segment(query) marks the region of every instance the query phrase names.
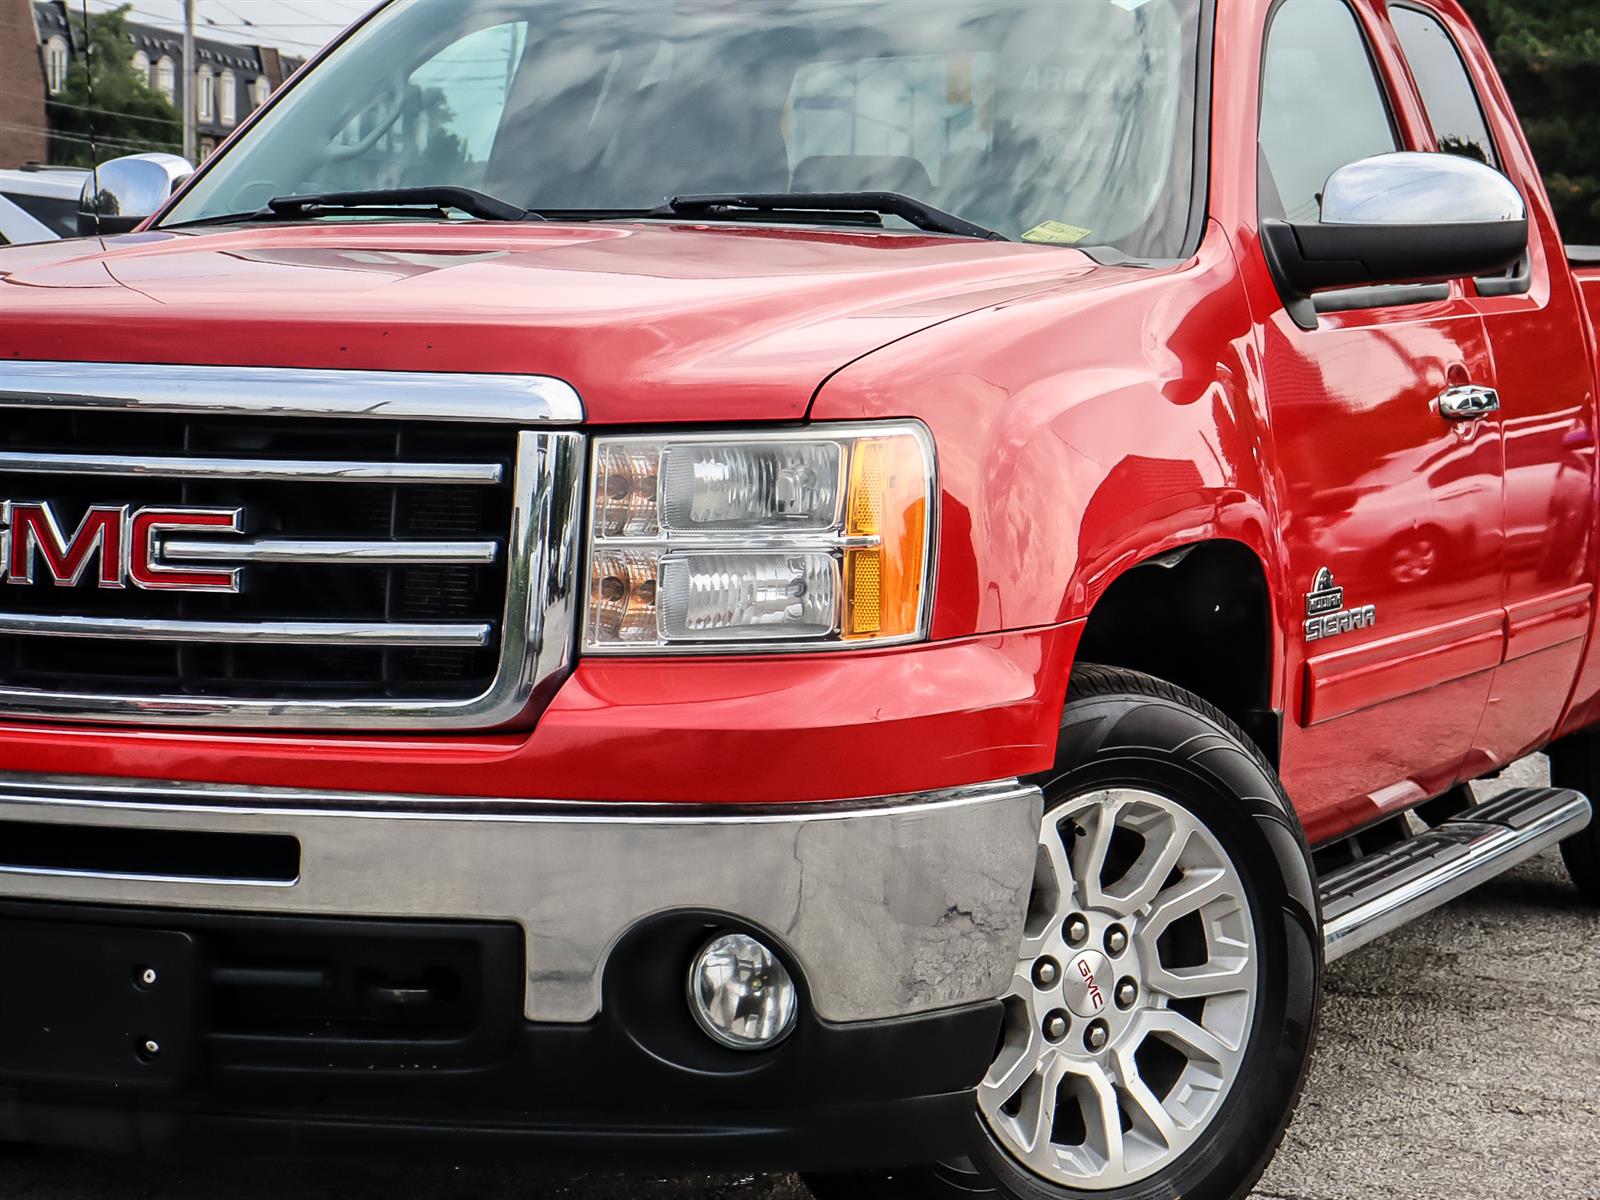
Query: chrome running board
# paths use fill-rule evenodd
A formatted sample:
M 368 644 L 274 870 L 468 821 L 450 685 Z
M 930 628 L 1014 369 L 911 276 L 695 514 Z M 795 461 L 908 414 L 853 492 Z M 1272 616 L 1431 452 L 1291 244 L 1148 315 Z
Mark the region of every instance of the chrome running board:
M 1326 957 L 1330 962 L 1470 890 L 1589 825 L 1591 802 L 1577 791 L 1548 788 L 1525 788 L 1508 791 L 1427 831 L 1336 870 L 1319 881 Z

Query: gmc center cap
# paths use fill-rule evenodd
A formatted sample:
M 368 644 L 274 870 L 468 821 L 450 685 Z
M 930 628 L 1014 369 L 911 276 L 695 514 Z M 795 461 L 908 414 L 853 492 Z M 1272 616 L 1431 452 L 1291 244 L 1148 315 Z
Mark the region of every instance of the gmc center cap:
M 1107 957 L 1098 950 L 1086 950 L 1075 957 L 1067 965 L 1062 987 L 1066 1002 L 1070 1010 L 1079 1017 L 1092 1019 L 1101 1016 L 1110 1005 L 1113 974 Z

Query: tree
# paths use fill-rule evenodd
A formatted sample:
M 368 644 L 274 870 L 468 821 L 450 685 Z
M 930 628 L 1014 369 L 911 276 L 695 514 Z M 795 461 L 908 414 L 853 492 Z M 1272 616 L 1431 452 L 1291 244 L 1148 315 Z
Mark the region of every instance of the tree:
M 1600 0 L 1464 0 L 1465 7 L 1490 47 L 1544 177 L 1564 239 L 1572 243 L 1600 244 L 1600 111 L 1593 99 L 1600 91 Z
M 131 66 L 135 47 L 126 29 L 127 4 L 115 10 L 89 15 L 87 29 L 77 12 L 69 15 L 71 40 L 76 50 L 61 91 L 49 99 L 49 121 L 51 129 L 51 162 L 63 165 L 89 166 L 120 155 L 149 151 L 179 152 L 182 139 L 181 117 L 171 103 Z

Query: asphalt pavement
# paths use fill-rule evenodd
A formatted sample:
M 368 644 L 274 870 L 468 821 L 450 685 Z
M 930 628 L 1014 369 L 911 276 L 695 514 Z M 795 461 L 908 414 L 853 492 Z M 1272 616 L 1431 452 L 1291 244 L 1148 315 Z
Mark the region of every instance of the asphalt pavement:
M 1332 966 L 1329 975 L 1319 1048 L 1306 1093 L 1281 1151 L 1256 1193 L 1256 1200 L 1600 1200 L 1600 913 L 1583 908 L 1552 851 Z M 516 1168 L 462 1164 L 350 1166 L 273 1161 L 191 1165 L 23 1148 L 0 1149 L 0 1200 L 805 1200 L 805 1189 L 791 1176 L 660 1179 L 634 1175 L 551 1176 Z M 1530 759 L 1488 789 L 1542 782 L 1543 761 Z

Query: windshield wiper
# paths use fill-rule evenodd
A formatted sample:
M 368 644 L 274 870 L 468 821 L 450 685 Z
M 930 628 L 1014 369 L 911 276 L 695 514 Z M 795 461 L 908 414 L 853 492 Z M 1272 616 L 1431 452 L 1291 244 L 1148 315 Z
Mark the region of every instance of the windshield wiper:
M 886 191 L 860 191 L 827 193 L 741 193 L 677 196 L 647 215 L 656 216 L 707 214 L 733 216 L 743 212 L 780 213 L 825 212 L 865 212 L 896 216 L 925 231 L 998 241 L 1009 240 L 1005 235 L 936 208 L 909 195 Z
M 454 186 L 422 186 L 292 195 L 274 197 L 267 202 L 266 211 L 278 217 L 308 216 L 321 209 L 379 209 L 419 206 L 440 210 L 453 209 L 481 219 L 500 221 L 545 220 L 542 216 L 470 188 Z

